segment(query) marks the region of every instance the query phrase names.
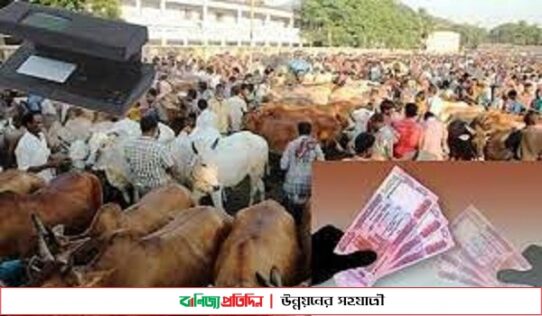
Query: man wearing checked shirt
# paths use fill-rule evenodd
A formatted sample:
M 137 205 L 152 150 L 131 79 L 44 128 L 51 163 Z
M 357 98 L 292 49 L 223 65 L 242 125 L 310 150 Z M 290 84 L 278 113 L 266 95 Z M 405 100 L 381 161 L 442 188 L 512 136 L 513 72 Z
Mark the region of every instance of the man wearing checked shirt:
M 127 162 L 135 185 L 141 196 L 159 187 L 163 186 L 176 178 L 173 158 L 164 145 L 160 144 L 157 139 L 159 135 L 158 122 L 156 115 L 150 114 L 141 118 L 140 125 L 142 136 L 127 143 L 124 149 Z

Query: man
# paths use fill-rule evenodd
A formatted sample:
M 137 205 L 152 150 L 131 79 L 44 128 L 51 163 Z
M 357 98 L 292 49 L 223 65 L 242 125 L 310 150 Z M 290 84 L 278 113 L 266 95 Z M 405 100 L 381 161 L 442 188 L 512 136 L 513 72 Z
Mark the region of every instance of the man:
M 418 109 L 417 104 L 410 103 L 405 106 L 405 118 L 399 121 L 392 123 L 392 126 L 400 137 L 394 147 L 394 157 L 403 160 L 411 160 L 416 156 L 421 144 L 423 133 L 423 129 L 421 125 L 417 123 Z
M 448 133 L 446 126 L 442 122 L 437 119 L 433 113 L 427 112 L 424 118 L 424 130 L 423 137 L 420 149 L 420 154 L 418 158 L 419 161 L 443 161 L 449 151 L 447 143 Z
M 243 116 L 248 111 L 247 104 L 244 99 L 242 95 L 242 89 L 238 86 L 232 87 L 232 94 L 233 96 L 226 100 L 226 102 L 229 114 L 229 131 L 233 133 L 234 132 L 239 132 L 242 128 Z
M 432 113 L 437 117 L 441 117 L 440 116 L 444 107 L 444 104 L 442 99 L 440 98 L 438 89 L 435 85 L 431 85 L 429 89 L 429 96 L 428 101 L 429 107 L 428 111 Z
M 506 107 L 507 112 L 514 114 L 520 114 L 524 111 L 526 107 L 518 100 L 518 94 L 516 90 L 511 90 L 508 94 L 508 98 L 507 102 Z
M 298 126 L 299 137 L 288 144 L 281 158 L 281 169 L 286 172 L 286 176 L 283 188 L 285 196 L 284 206 L 291 212 L 297 224 L 301 223 L 301 218 L 304 206 L 310 198 L 311 194 L 312 168 L 313 161 L 324 161 L 325 159 L 323 152 L 317 140 L 311 136 L 312 130 L 311 124 L 307 122 L 301 122 Z
M 156 188 L 160 187 L 166 184 L 171 180 L 171 175 L 175 179 L 174 161 L 167 149 L 156 140 L 159 134 L 158 121 L 155 115 L 148 115 L 141 118 L 140 125 L 142 136 L 127 143 L 125 149 L 125 154 L 128 165 L 134 180 L 134 184 L 139 191 L 141 196 Z
M 393 121 L 399 120 L 400 116 L 396 113 L 395 108 L 395 103 L 389 99 L 385 99 L 380 105 L 380 111 L 383 115 L 385 120 L 385 124 L 387 125 L 391 125 Z
M 216 114 L 217 118 L 218 129 L 221 134 L 225 135 L 228 131 L 228 121 L 229 113 L 225 98 L 225 88 L 223 84 L 217 84 L 215 96 L 209 103 L 210 110 Z
M 346 159 L 343 161 L 369 161 L 373 160 L 374 146 L 376 139 L 374 135 L 368 132 L 364 132 L 357 136 L 355 140 L 355 150 L 356 156 L 352 158 Z
M 394 146 L 398 139 L 396 134 L 390 124 L 386 124 L 386 119 L 383 113 L 377 113 L 371 117 L 369 124 L 369 131 L 374 134 L 375 138 L 374 151 L 374 157 L 378 160 L 393 160 L 394 154 Z
M 48 182 L 54 178 L 55 174 L 55 170 L 68 160 L 64 159 L 52 159 L 51 155 L 51 151 L 47 143 L 43 130 L 43 118 L 41 114 L 36 112 L 27 112 L 22 119 L 22 123 L 26 130 L 16 146 L 15 155 L 18 169 L 29 172 L 34 173 L 41 177 Z
M 201 98 L 198 102 L 198 107 L 201 114 L 197 117 L 196 123 L 196 127 L 204 128 L 211 127 L 217 129 L 219 128 L 218 121 L 218 116 L 212 110 L 208 108 L 208 104 L 206 100 L 202 99 Z

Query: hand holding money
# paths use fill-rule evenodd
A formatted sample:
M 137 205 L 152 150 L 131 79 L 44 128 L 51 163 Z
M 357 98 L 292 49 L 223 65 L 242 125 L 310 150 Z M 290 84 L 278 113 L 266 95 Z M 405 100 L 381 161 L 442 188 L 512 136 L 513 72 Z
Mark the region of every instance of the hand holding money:
M 500 282 L 511 284 L 526 285 L 536 287 L 542 287 L 542 246 L 532 245 L 523 252 L 523 256 L 532 266 L 531 270 L 524 271 L 512 270 L 513 269 L 503 270 L 499 271 L 497 277 Z
M 377 258 L 377 254 L 373 251 L 368 250 L 362 251 L 358 251 L 348 255 L 338 255 L 334 253 L 335 247 L 344 234 L 340 229 L 332 226 L 327 226 L 312 235 L 312 247 L 313 251 L 312 258 L 312 285 L 322 284 L 333 277 L 337 273 L 345 270 L 367 266 L 373 263 Z

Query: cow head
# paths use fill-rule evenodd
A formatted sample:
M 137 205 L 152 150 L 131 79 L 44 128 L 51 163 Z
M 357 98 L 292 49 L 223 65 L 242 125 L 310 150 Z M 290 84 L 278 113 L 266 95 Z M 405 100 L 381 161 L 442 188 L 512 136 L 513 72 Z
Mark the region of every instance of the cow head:
M 85 161 L 90 153 L 90 149 L 86 142 L 82 140 L 77 140 L 71 144 L 69 150 L 69 157 L 72 161 L 73 167 L 79 170 L 85 170 Z
M 476 120 L 471 123 L 470 127 L 467 125 L 466 127 L 471 135 L 472 139 L 472 143 L 474 147 L 476 155 L 475 160 L 485 160 L 485 149 L 488 142 L 491 133 L 485 130 L 482 125 L 478 124 Z
M 484 152 L 489 136 L 487 132 L 475 121 L 469 125 L 468 123 L 460 120 L 456 120 L 451 122 L 448 129 L 449 133 L 448 144 L 450 148 L 450 155 L 452 159 L 468 160 L 484 160 Z
M 28 261 L 27 268 L 27 273 L 30 279 L 31 284 L 36 284 L 52 275 L 56 273 L 64 274 L 71 270 L 73 262 L 74 255 L 84 248 L 85 246 L 89 245 L 90 238 L 83 238 L 75 240 L 70 240 L 64 237 L 62 227 L 58 226 L 53 229 L 48 228 L 37 214 L 31 214 L 31 220 L 37 235 L 38 241 L 38 254 L 34 256 Z
M 218 176 L 218 169 L 213 160 L 216 155 L 216 150 L 221 139 L 217 138 L 208 148 L 199 149 L 194 141 L 192 144 L 192 149 L 194 156 L 191 170 L 192 170 L 191 174 L 193 186 L 193 190 L 207 194 L 208 194 L 221 190 L 221 185 Z
M 100 166 L 100 159 L 101 155 L 113 145 L 117 140 L 119 136 L 117 133 L 94 133 L 88 141 L 89 153 L 86 163 L 87 166 L 92 166 L 96 170 L 100 170 L 104 166 Z

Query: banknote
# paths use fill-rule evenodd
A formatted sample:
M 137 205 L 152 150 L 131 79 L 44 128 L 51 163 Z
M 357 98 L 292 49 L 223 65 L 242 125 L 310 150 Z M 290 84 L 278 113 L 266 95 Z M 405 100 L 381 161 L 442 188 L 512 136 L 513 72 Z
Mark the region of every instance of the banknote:
M 496 279 L 489 277 L 483 271 L 479 271 L 474 267 L 466 262 L 463 258 L 462 252 L 463 251 L 459 250 L 455 252 L 455 255 L 445 254 L 439 257 L 438 265 L 438 269 L 442 270 L 449 266 L 454 267 L 455 271 L 469 278 L 477 281 L 482 286 L 488 287 L 497 286 Z
M 476 287 L 486 287 L 486 283 L 476 278 L 474 278 L 469 275 L 464 273 L 455 265 L 445 261 L 438 263 L 438 271 L 437 275 L 441 278 L 448 281 L 454 282 L 461 283 L 467 286 Z
M 376 273 L 386 265 L 400 245 L 408 241 L 408 237 L 415 231 L 418 225 L 437 203 L 439 199 L 436 195 L 398 167 L 395 167 L 373 195 L 340 240 L 335 250 L 336 254 L 349 254 L 359 250 L 371 249 L 379 253 L 379 259 L 371 267 L 351 270 L 337 276 L 336 281 L 339 285 L 348 282 L 352 287 L 357 281 L 360 287 L 374 283 Z M 345 281 L 347 277 L 354 280 Z
M 448 221 L 443 214 L 439 204 L 435 204 L 427 214 L 410 233 L 405 242 L 404 242 L 395 249 L 392 256 L 393 259 L 389 260 L 389 264 L 395 263 L 413 252 L 419 251 L 420 247 L 424 248 L 428 245 L 428 240 L 435 240 L 434 236 L 430 237 L 435 234 L 444 238 L 442 241 L 446 243 L 446 249 L 452 248 L 454 244 L 453 239 L 448 229 Z
M 496 229 L 483 215 L 480 211 L 473 206 L 470 206 L 453 221 L 451 225 L 451 229 L 456 239 L 457 248 L 442 256 L 442 262 L 446 262 L 455 264 L 461 269 L 462 273 L 483 281 L 484 286 L 506 286 L 497 281 L 496 276 L 499 271 L 505 269 L 515 269 L 526 270 L 530 268 L 529 264 L 513 246 Z
M 416 264 L 444 253 L 452 249 L 455 245 L 453 237 L 448 227 L 443 225 L 439 230 L 425 238 L 421 238 L 406 255 L 390 261 L 382 270 L 376 272 L 379 277 L 388 275 Z

